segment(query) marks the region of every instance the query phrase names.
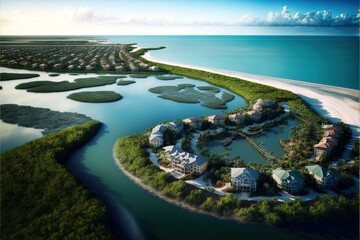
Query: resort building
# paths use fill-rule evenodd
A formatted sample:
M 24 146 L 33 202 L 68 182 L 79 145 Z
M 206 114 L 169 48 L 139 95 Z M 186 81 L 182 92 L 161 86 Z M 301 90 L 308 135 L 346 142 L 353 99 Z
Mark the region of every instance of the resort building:
M 329 157 L 333 149 L 337 146 L 338 142 L 338 138 L 341 134 L 342 132 L 342 128 L 338 125 L 324 125 L 323 127 L 325 130 L 323 137 L 320 141 L 320 142 L 314 145 L 314 154 L 319 157 L 320 156 L 324 154 L 325 158 Z
M 182 122 L 174 121 L 173 122 L 163 123 L 165 124 L 160 124 L 154 127 L 151 132 L 149 136 L 149 141 L 152 146 L 156 147 L 160 147 L 163 145 L 164 139 L 163 134 L 165 130 L 167 128 L 177 133 L 179 133 L 183 130 L 183 126 Z
M 238 113 L 234 114 L 232 114 L 228 116 L 230 120 L 236 123 L 242 124 L 244 121 L 245 117 L 242 115 Z
M 273 178 L 276 182 L 278 186 L 279 187 L 291 194 L 296 193 L 303 189 L 303 185 L 304 179 L 300 172 L 296 170 L 284 170 L 280 168 L 273 170 L 272 175 Z
M 225 118 L 223 116 L 217 115 L 211 115 L 213 116 L 209 116 L 208 115 L 207 120 L 210 122 L 216 125 L 221 125 L 225 124 Z
M 201 119 L 197 118 L 186 118 L 188 119 L 184 119 L 183 122 L 188 124 L 192 127 L 196 129 L 200 129 L 201 127 L 201 121 L 202 123 Z
M 274 105 L 275 105 L 275 101 L 270 100 L 266 100 L 258 99 L 254 105 L 253 104 L 252 110 L 248 111 L 247 113 L 252 121 L 256 122 L 260 120 L 262 115 L 261 112 L 263 108 L 268 108 Z
M 309 172 L 315 179 L 320 189 L 330 189 L 336 187 L 338 183 L 339 179 L 338 173 L 332 170 L 330 170 L 322 166 L 316 165 L 312 165 L 310 166 L 306 166 L 306 168 Z
M 172 145 L 170 146 L 163 147 L 165 155 L 168 160 L 171 167 L 173 169 L 176 171 L 186 174 L 191 173 L 196 173 L 201 174 L 206 171 L 208 165 L 208 161 L 207 159 L 200 156 L 198 156 L 194 154 L 186 152 L 177 146 Z
M 257 181 L 259 178 L 259 173 L 258 171 L 247 168 L 231 168 L 231 184 L 234 189 L 247 192 L 251 192 L 256 191 Z

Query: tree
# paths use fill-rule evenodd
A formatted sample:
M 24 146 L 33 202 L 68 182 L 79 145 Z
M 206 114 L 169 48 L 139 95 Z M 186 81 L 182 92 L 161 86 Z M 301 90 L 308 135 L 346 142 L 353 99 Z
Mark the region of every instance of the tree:
M 214 200 L 210 197 L 208 197 L 200 206 L 201 209 L 205 211 L 211 212 L 215 210 L 216 208 L 216 204 Z
M 202 200 L 202 190 L 200 189 L 194 189 L 196 190 L 192 190 L 185 199 L 188 202 L 192 204 L 197 205 L 201 204 Z

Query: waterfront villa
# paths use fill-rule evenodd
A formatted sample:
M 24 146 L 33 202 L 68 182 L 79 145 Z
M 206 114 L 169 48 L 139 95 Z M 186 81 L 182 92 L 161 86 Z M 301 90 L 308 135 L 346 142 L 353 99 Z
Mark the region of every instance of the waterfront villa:
M 336 187 L 338 183 L 339 179 L 337 172 L 328 169 L 322 166 L 316 165 L 312 165 L 310 166 L 306 166 L 306 168 L 309 172 L 315 179 L 318 185 L 321 189 L 330 189 Z
M 236 123 L 238 123 L 242 124 L 244 121 L 245 117 L 242 115 L 238 113 L 234 114 L 232 114 L 228 116 L 230 120 Z
M 254 105 L 253 104 L 252 110 L 251 110 L 246 113 L 250 116 L 251 120 L 256 122 L 260 120 L 262 115 L 261 112 L 262 109 L 264 108 L 268 108 L 274 105 L 275 103 L 275 101 L 270 100 L 266 100 L 258 99 Z
M 256 191 L 257 181 L 259 178 L 259 173 L 258 171 L 247 168 L 231 168 L 231 184 L 234 189 L 247 192 L 252 192 Z
M 278 186 L 279 187 L 288 192 L 291 194 L 296 193 L 303 189 L 303 185 L 304 179 L 300 172 L 296 170 L 284 170 L 280 168 L 276 168 L 278 169 L 273 170 L 272 175 L 273 178 L 276 182 Z
M 197 118 L 186 118 L 188 119 L 184 119 L 183 122 L 188 124 L 192 127 L 196 129 L 200 129 L 201 127 L 201 119 Z
M 325 130 L 323 137 L 320 141 L 320 142 L 314 145 L 314 154 L 319 157 L 320 156 L 324 154 L 325 158 L 329 157 L 332 151 L 337 145 L 338 141 L 338 137 L 340 136 L 342 132 L 342 128 L 338 125 L 324 125 L 323 127 Z
M 149 136 L 149 141 L 153 147 L 160 147 L 162 146 L 164 141 L 163 136 L 164 131 L 168 128 L 169 129 L 177 133 L 180 133 L 183 129 L 183 125 L 182 123 L 177 121 L 172 121 L 174 122 L 163 123 L 165 124 L 160 124 L 154 127 L 151 132 Z
M 207 120 L 210 122 L 216 125 L 221 125 L 225 124 L 225 118 L 223 116 L 217 115 L 211 115 L 213 116 L 209 116 L 208 115 Z
M 186 174 L 191 173 L 196 173 L 201 174 L 206 171 L 208 165 L 208 161 L 207 159 L 200 156 L 194 155 L 196 154 L 189 153 L 174 145 L 163 147 L 165 155 L 168 160 L 170 167 L 176 171 Z

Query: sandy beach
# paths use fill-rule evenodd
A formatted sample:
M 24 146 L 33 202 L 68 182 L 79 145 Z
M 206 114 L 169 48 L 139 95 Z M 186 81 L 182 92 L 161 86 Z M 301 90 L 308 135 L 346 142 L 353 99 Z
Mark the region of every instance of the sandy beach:
M 241 79 L 291 91 L 299 96 L 310 105 L 312 109 L 322 116 L 328 118 L 334 122 L 342 121 L 347 124 L 352 128 L 355 137 L 358 137 L 360 132 L 360 106 L 359 101 L 360 91 L 356 90 L 332 86 L 299 81 L 265 76 L 251 74 L 233 71 L 203 67 L 191 65 L 181 64 L 160 60 L 151 56 L 149 53 L 145 53 L 144 58 L 151 61 L 178 66 L 206 71 L 233 77 L 241 78 Z

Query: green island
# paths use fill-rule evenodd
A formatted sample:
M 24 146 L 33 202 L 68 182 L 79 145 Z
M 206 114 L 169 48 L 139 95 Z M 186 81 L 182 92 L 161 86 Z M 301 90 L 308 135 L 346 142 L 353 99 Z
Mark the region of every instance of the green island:
M 95 92 L 90 91 L 86 91 L 82 92 L 72 93 L 66 97 L 75 101 L 90 103 L 95 103 L 114 102 L 119 100 L 123 98 L 122 97 L 121 95 L 115 92 L 111 91 L 93 91 Z
M 121 80 L 117 82 L 117 85 L 121 86 L 128 85 L 136 83 L 136 81 L 130 80 Z
M 149 155 L 146 149 L 150 147 L 146 136 L 138 134 L 137 135 L 129 136 L 118 139 L 114 146 L 114 155 L 119 164 L 124 171 L 128 172 L 141 182 L 145 186 L 150 186 L 152 190 L 170 200 L 194 210 L 208 213 L 217 217 L 237 220 L 241 222 L 251 222 L 255 223 L 264 222 L 271 225 L 286 226 L 305 222 L 317 224 L 327 222 L 331 215 L 331 221 L 341 222 L 344 221 L 357 221 L 358 217 L 359 203 L 359 194 L 349 199 L 343 196 L 335 197 L 328 195 L 318 199 L 313 200 L 310 204 L 303 202 L 299 199 L 280 204 L 275 200 L 271 200 L 265 199 L 254 202 L 241 200 L 230 194 L 220 197 L 208 191 L 190 186 L 181 179 L 178 180 L 173 177 L 169 173 L 162 171 L 148 160 Z
M 112 233 L 109 227 L 109 221 L 104 204 L 98 200 L 74 177 L 66 169 L 64 164 L 70 155 L 93 138 L 101 127 L 101 123 L 97 121 L 89 121 L 83 124 L 65 129 L 61 131 L 27 143 L 1 154 L 1 235 L 2 239 L 113 239 Z
M 58 73 L 53 73 L 49 74 L 50 77 L 54 77 L 59 76 L 61 75 Z
M 157 75 L 156 78 L 160 80 L 168 81 L 171 80 L 181 79 L 184 77 L 178 76 L 172 76 L 174 75 L 167 76 L 161 75 Z
M 218 109 L 227 109 L 226 103 L 231 101 L 235 98 L 232 94 L 225 92 L 222 93 L 221 99 L 220 99 L 214 95 L 221 90 L 217 88 L 199 87 L 197 88 L 201 91 L 194 89 L 195 85 L 189 84 L 180 84 L 176 86 L 161 86 L 148 89 L 150 92 L 158 94 L 160 98 L 171 100 L 176 102 L 185 103 L 201 103 L 201 105 L 209 108 Z
M 82 124 L 87 122 L 92 119 L 83 114 L 74 113 L 68 112 L 63 112 L 53 111 L 49 109 L 43 108 L 37 108 L 29 106 L 24 106 L 13 104 L 4 104 L 0 106 L 0 112 L 1 110 L 0 118 L 3 122 L 13 124 L 18 124 L 19 126 L 36 128 L 37 129 L 44 129 L 41 134 L 46 135 L 57 132 L 71 126 Z
M 100 77 L 84 78 L 79 78 L 74 80 L 74 82 L 64 81 L 59 82 L 45 81 L 39 81 L 31 82 L 20 84 L 15 87 L 17 89 L 27 89 L 28 92 L 42 93 L 57 92 L 70 91 L 85 88 L 102 86 L 114 84 L 118 78 L 117 76 L 98 76 Z
M 11 73 L 0 73 L 0 81 L 6 81 L 22 79 L 26 79 L 38 77 L 41 75 L 37 74 L 27 74 Z

